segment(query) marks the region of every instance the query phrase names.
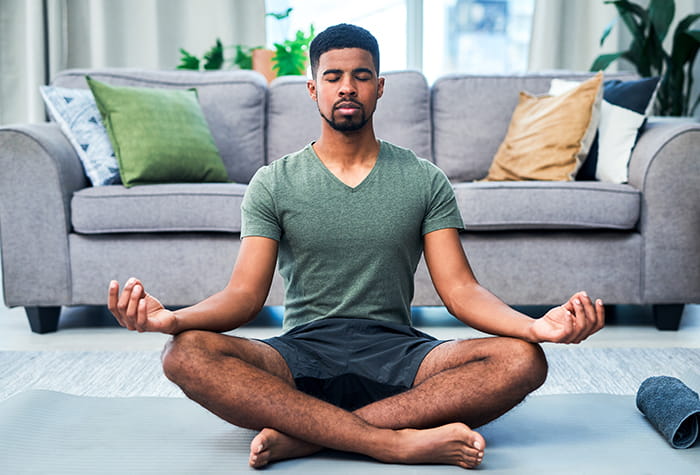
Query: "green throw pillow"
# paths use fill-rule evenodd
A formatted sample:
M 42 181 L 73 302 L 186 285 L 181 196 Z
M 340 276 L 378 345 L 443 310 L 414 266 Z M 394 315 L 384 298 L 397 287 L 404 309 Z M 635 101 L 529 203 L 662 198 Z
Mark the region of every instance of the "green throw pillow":
M 175 182 L 225 182 L 230 180 L 198 101 L 196 90 L 144 88 L 109 85 L 86 77 L 89 86 L 94 96 L 118 161 L 122 182 L 127 188 L 136 185 Z

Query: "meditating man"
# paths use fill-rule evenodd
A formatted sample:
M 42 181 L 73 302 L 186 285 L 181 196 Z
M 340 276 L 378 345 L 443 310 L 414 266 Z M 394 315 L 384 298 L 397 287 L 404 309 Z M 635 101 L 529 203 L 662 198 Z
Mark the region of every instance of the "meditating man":
M 375 138 L 372 117 L 386 82 L 379 74 L 379 54 L 376 39 L 362 28 L 341 23 L 320 33 L 310 46 L 312 76 L 307 88 L 321 115 L 322 134 L 314 143 L 259 170 L 252 180 L 242 205 L 242 244 L 229 282 L 222 291 L 184 310 L 167 311 L 137 278 L 128 279 L 121 293 L 117 281 L 109 283 L 109 307 L 119 322 L 130 330 L 163 332 L 174 335 L 163 352 L 164 373 L 189 397 L 231 424 L 260 431 L 251 443 L 249 464 L 259 468 L 273 461 L 312 454 L 323 447 L 365 454 L 383 462 L 452 464 L 467 468 L 477 467 L 485 456 L 486 440 L 473 429 L 501 416 L 544 382 L 548 366 L 538 342 L 578 343 L 604 326 L 603 304 L 579 292 L 537 320 L 516 312 L 478 284 L 467 261 L 458 234 L 463 224 L 450 184 L 439 168 L 409 151 Z M 409 326 L 414 275 L 422 252 L 435 286 L 450 313 L 468 325 L 498 337 L 441 342 Z M 277 261 L 286 285 L 284 335 L 263 341 L 220 334 L 249 323 L 264 306 Z

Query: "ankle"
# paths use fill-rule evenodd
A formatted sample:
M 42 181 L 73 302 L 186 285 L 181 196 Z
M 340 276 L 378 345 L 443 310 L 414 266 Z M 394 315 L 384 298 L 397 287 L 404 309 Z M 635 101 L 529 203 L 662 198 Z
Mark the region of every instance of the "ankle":
M 382 451 L 383 459 L 379 458 L 384 462 L 399 463 L 410 463 L 410 459 L 416 449 L 415 445 L 415 436 L 418 430 L 414 429 L 399 429 L 395 430 L 391 430 L 386 440 L 386 447 Z
M 389 429 L 378 429 L 380 430 L 374 443 L 370 444 L 370 449 L 371 453 L 367 453 L 367 455 L 380 461 L 386 463 L 403 463 L 407 457 L 407 432 L 413 429 L 401 429 L 397 430 Z

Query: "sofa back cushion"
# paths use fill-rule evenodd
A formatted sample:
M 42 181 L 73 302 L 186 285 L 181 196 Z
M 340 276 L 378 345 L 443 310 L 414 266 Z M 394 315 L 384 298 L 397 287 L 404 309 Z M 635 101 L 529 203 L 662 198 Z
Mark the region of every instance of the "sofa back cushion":
M 377 137 L 412 150 L 420 157 L 431 159 L 431 126 L 428 82 L 421 73 L 412 71 L 382 73 L 386 80 L 383 98 L 379 99 L 373 121 Z M 321 129 L 321 119 L 316 104 L 309 96 L 306 84 L 307 78 L 289 76 L 276 79 L 270 84 L 268 102 L 267 151 L 268 163 L 298 150 L 319 137 Z
M 82 70 L 69 70 L 61 72 L 52 81 L 53 85 L 66 88 L 87 88 L 85 77 L 88 73 L 93 79 L 113 85 L 164 88 L 196 88 L 200 105 L 231 180 L 241 183 L 247 183 L 258 168 L 264 164 L 264 145 L 266 90 L 265 80 L 260 74 L 249 71 L 214 71 L 203 72 L 171 70 L 145 70 L 120 68 L 116 69 Z
M 431 102 L 433 125 L 433 155 L 435 163 L 455 182 L 477 180 L 485 177 L 499 146 L 505 137 L 513 112 L 518 103 L 520 91 L 524 91 L 536 95 L 548 93 L 552 78 L 566 79 L 582 81 L 592 76 L 592 73 L 570 73 L 560 72 L 547 74 L 501 75 L 486 75 L 452 74 L 438 79 L 431 88 Z M 605 79 L 621 77 L 629 79 L 630 75 L 606 75 Z

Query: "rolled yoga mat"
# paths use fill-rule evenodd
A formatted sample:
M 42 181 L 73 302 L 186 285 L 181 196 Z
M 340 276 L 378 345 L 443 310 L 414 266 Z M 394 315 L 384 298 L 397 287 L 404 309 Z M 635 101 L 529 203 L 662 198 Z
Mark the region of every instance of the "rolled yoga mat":
M 654 427 L 659 431 L 672 447 L 679 449 L 685 449 L 690 447 L 697 441 L 700 430 L 700 401 L 698 394 L 677 378 L 666 376 L 649 377 L 641 384 L 636 396 L 636 405 Z

